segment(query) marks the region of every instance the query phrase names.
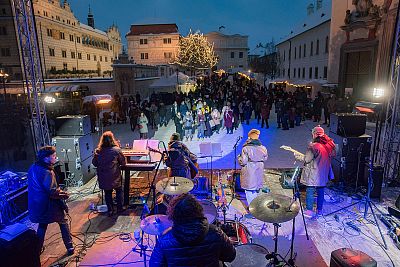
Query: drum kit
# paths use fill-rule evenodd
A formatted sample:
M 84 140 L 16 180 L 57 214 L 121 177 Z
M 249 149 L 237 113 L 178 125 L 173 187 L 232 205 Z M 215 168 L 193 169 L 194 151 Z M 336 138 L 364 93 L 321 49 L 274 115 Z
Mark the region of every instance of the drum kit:
M 301 204 L 294 198 L 278 194 L 269 193 L 260 195 L 251 202 L 249 208 L 251 214 L 256 218 L 265 223 L 272 223 L 274 227 L 274 251 L 270 252 L 264 247 L 260 245 L 252 243 L 252 238 L 248 229 L 241 223 L 237 220 L 225 220 L 221 223 L 217 218 L 218 210 L 214 203 L 208 200 L 198 200 L 203 208 L 205 216 L 210 224 L 216 224 L 225 232 L 231 241 L 236 247 L 237 255 L 234 261 L 225 265 L 234 267 L 237 266 L 295 266 L 292 258 L 288 261 L 278 253 L 278 231 L 281 223 L 294 220 L 301 208 Z M 194 185 L 190 179 L 182 177 L 167 177 L 157 182 L 156 187 L 157 191 L 168 196 L 174 196 L 189 192 L 193 189 Z M 143 218 L 140 225 L 142 231 L 149 235 L 161 236 L 171 228 L 172 224 L 167 215 L 159 214 L 155 214 Z M 265 263 L 266 258 L 270 263 Z M 292 235 L 295 235 L 293 230 Z

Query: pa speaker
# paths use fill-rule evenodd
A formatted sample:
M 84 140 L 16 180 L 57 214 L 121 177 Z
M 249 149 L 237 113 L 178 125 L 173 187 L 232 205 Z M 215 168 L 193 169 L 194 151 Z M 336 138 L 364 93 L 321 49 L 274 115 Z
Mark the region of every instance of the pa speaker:
M 367 117 L 365 114 L 347 113 L 334 113 L 330 115 L 330 132 L 342 136 L 347 137 L 360 136 L 365 134 Z
M 330 267 L 375 267 L 377 266 L 377 262 L 371 257 L 365 253 L 361 251 L 348 248 L 342 248 L 337 250 L 336 250 L 331 253 Z
M 91 126 L 90 117 L 86 115 L 67 115 L 65 116 L 57 117 L 55 127 L 56 125 L 56 134 L 59 136 L 82 136 L 91 133 Z

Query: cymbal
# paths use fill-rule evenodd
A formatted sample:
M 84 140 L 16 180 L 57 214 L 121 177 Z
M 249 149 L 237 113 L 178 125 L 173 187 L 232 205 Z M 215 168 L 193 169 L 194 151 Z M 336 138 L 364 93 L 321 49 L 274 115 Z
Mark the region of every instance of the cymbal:
M 148 234 L 153 235 L 160 235 L 167 229 L 172 226 L 172 222 L 169 220 L 167 215 L 155 214 L 157 215 L 151 215 L 141 220 L 140 226 L 143 231 Z
M 267 194 L 263 194 L 258 196 L 250 203 L 249 210 L 252 215 L 258 219 L 264 222 L 273 223 L 280 223 L 288 221 L 296 217 L 299 212 L 300 208 L 299 204 L 296 200 L 294 203 L 292 198 L 287 196 L 278 194 L 269 193 Z
M 161 180 L 157 182 L 156 187 L 157 191 L 164 194 L 169 195 L 179 195 L 185 193 L 186 193 L 192 190 L 194 186 L 194 184 L 190 179 L 183 177 L 173 176 L 175 177 L 168 177 Z

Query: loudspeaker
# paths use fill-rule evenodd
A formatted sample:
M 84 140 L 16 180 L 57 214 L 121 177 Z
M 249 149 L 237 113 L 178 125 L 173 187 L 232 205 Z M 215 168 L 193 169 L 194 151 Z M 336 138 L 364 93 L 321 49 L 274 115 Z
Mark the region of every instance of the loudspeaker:
M 361 251 L 348 248 L 342 248 L 337 250 L 336 250 L 331 253 L 330 267 L 375 267 L 377 266 L 377 262 L 371 257 L 365 253 Z
M 348 137 L 359 136 L 365 134 L 367 117 L 365 114 L 347 113 L 334 113 L 330 115 L 330 132 L 341 136 Z
M 347 161 L 351 161 L 356 162 L 358 161 L 358 157 L 360 156 L 360 160 L 363 161 L 369 160 L 371 149 L 372 141 L 372 137 L 368 135 L 364 134 L 360 136 L 356 137 L 345 137 L 334 133 L 330 133 L 330 138 L 332 138 L 334 142 L 338 145 L 336 153 L 336 159 L 339 160 L 343 157 L 345 157 Z
M 362 185 L 366 185 L 365 182 L 364 178 L 365 166 L 365 161 L 361 161 L 358 165 L 357 162 L 350 162 L 345 159 L 347 158 L 343 158 L 340 160 L 334 158 L 331 163 L 333 172 L 336 180 L 340 181 L 338 182 L 342 182 L 347 186 L 352 186 L 356 184 L 357 178 L 358 177 L 358 182 L 357 184 L 358 186 Z M 357 169 L 358 171 L 358 175 L 357 177 Z
M 0 206 L 0 222 L 1 222 L 7 225 L 15 222 L 22 218 L 28 214 L 28 189 L 26 185 L 16 190 L 11 191 L 4 195 L 0 197 L 5 197 L 4 202 Z
M 93 156 L 94 150 L 93 140 L 91 134 L 88 134 L 84 136 L 66 137 L 68 136 L 57 136 L 52 139 L 52 145 L 56 147 L 56 151 L 58 159 L 63 162 L 76 161 L 77 159 L 81 160 L 85 160 L 89 157 Z
M 30 267 L 40 267 L 40 249 L 38 243 L 38 238 L 35 231 L 31 229 L 28 229 L 25 225 L 21 224 L 14 224 L 3 229 L 0 233 L 0 267 L 19 267 L 23 266 Z
M 90 117 L 87 115 L 67 115 L 65 116 L 57 117 L 55 123 L 56 130 L 56 134 L 59 136 L 82 136 L 91 133 L 91 126 Z
M 87 183 L 90 179 L 96 175 L 96 171 L 95 167 L 91 164 L 92 162 L 92 156 L 83 161 L 75 160 L 77 161 L 64 162 L 60 162 L 61 172 L 64 173 L 65 179 L 65 184 L 68 186 L 81 186 Z
M 384 172 L 384 168 L 383 167 L 379 165 L 374 165 L 372 171 L 372 186 L 370 194 L 371 199 L 372 198 L 377 198 L 379 199 L 381 195 L 383 179 Z M 364 180 L 364 184 L 368 186 L 369 170 L 369 164 L 365 164 Z

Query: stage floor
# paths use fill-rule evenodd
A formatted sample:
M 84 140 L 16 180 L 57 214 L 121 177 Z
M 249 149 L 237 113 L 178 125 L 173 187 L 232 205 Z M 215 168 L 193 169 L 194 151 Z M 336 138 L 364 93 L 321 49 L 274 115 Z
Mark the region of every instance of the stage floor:
M 130 252 L 135 245 L 133 241 L 124 242 L 120 239 L 121 233 L 130 233 L 133 237 L 133 232 L 139 228 L 140 222 L 139 218 L 142 209 L 140 205 L 133 209 L 129 209 L 119 216 L 109 217 L 105 215 L 88 211 L 91 203 L 101 203 L 100 193 L 92 193 L 95 182 L 95 178 L 84 186 L 70 192 L 74 192 L 69 203 L 75 245 L 80 257 L 66 257 L 58 226 L 53 224 L 49 226 L 45 243 L 45 250 L 41 256 L 42 266 L 50 266 L 55 263 L 66 262 L 68 266 L 76 266 L 76 261 L 81 262 L 81 266 L 98 266 L 102 264 L 114 264 L 105 266 L 128 266 L 122 262 L 142 260 L 136 253 Z M 372 214 L 367 215 L 367 220 L 362 218 L 364 205 L 356 205 L 351 210 L 338 212 L 337 221 L 333 215 L 320 217 L 315 220 L 306 219 L 307 228 L 311 241 L 305 240 L 305 229 L 300 213 L 296 218 L 295 250 L 298 254 L 298 266 L 329 266 L 331 252 L 340 248 L 349 247 L 363 251 L 372 257 L 378 262 L 378 266 L 393 266 L 389 258 L 394 262 L 394 266 L 400 266 L 400 255 L 399 250 L 388 236 L 386 227 L 380 222 L 389 250 L 382 249 L 380 245 L 382 241 L 376 227 L 372 223 Z M 241 218 L 241 222 L 247 227 L 255 243 L 271 249 L 273 231 L 273 225 L 263 223 L 256 219 L 248 219 L 241 216 L 246 213 L 242 200 L 234 199 L 227 213 L 227 219 L 233 219 L 235 215 Z M 280 170 L 265 170 L 264 182 L 266 186 L 270 188 L 271 192 L 291 196 L 293 192 L 289 189 L 283 189 L 279 182 Z M 325 214 L 347 204 L 347 196 L 327 189 L 324 210 Z M 279 251 L 285 256 L 289 247 L 292 228 L 292 220 L 282 224 L 279 230 Z M 132 179 L 132 193 L 143 194 L 147 185 L 147 174 L 135 174 L 142 178 Z M 376 204 L 382 210 L 393 202 L 398 191 L 384 191 L 383 202 Z M 345 225 L 347 221 L 353 221 L 362 231 L 358 232 Z M 223 181 L 226 176 L 226 171 L 222 171 Z M 143 262 L 136 264 L 143 267 Z M 222 213 L 218 218 L 222 221 Z M 201 173 L 207 176 L 207 171 Z M 163 178 L 163 171 L 159 177 Z M 304 200 L 304 193 L 301 198 Z M 121 260 L 120 264 L 116 264 Z

